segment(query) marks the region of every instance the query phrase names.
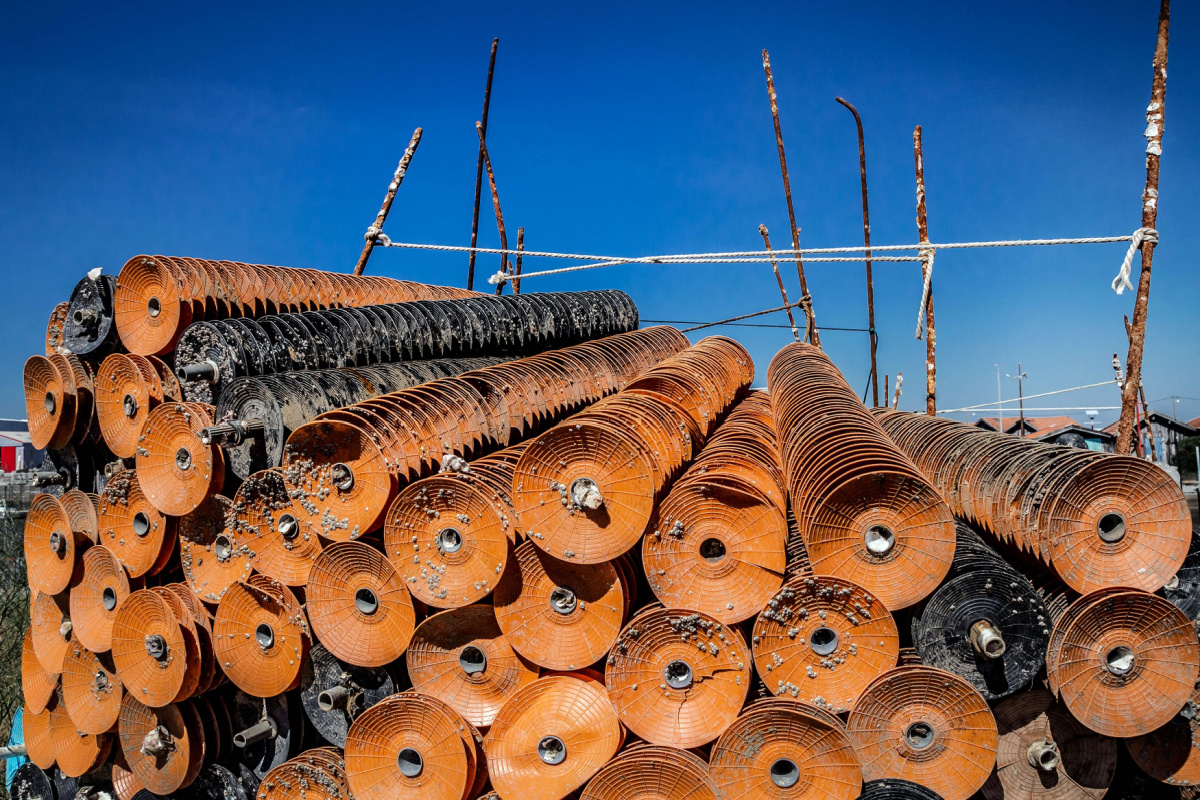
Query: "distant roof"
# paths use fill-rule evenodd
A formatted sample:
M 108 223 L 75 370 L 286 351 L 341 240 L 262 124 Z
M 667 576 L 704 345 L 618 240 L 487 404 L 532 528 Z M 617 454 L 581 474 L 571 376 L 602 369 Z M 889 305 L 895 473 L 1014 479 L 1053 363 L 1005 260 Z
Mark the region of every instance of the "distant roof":
M 27 432 L 13 431 L 2 431 L 0 434 L 0 446 L 8 447 L 19 445 L 27 445 L 31 444 L 31 440 L 30 436 Z
M 1169 415 L 1151 409 L 1140 421 L 1141 427 L 1145 427 L 1145 421 L 1146 417 L 1154 418 L 1157 423 L 1169 427 L 1176 428 L 1187 435 L 1194 435 L 1200 425 L 1200 417 L 1185 423 Z M 1108 426 L 1104 430 L 1116 435 L 1119 423 L 1119 419 Z
M 1200 417 L 1195 417 L 1197 418 L 1192 419 L 1187 422 L 1188 425 L 1195 428 L 1200 428 Z
M 1086 428 L 1083 424 L 1068 416 L 1031 417 L 1026 415 L 1025 420 L 1026 429 L 1041 436 L 1048 434 L 1056 430 L 1072 426 Z M 1000 420 L 996 417 L 984 417 L 976 421 L 975 425 L 981 427 L 987 427 L 993 430 L 999 430 Z M 1017 414 L 1011 417 L 1004 416 L 1005 432 L 1015 431 L 1019 428 L 1020 418 Z

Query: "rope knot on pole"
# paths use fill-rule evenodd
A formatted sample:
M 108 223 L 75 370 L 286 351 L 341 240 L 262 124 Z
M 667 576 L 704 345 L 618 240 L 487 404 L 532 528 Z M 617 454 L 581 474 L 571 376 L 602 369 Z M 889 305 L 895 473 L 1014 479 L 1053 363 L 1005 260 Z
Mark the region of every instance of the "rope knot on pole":
M 1157 230 L 1149 227 L 1141 227 L 1133 232 L 1129 248 L 1126 253 L 1117 276 L 1112 280 L 1112 288 L 1119 296 L 1127 289 L 1131 290 L 1134 288 L 1130 280 L 1132 264 L 1135 253 L 1141 249 L 1144 241 L 1157 245 L 1159 238 Z
M 488 283 L 491 285 L 495 285 L 500 286 L 508 282 L 508 276 L 504 271 L 499 271 L 488 278 Z
M 928 306 L 931 287 L 931 282 L 936 250 L 932 248 L 921 248 L 920 253 L 921 257 L 925 264 L 922 295 L 918 312 L 917 326 L 915 332 L 915 339 L 919 340 L 923 338 L 925 323 L 926 310 Z

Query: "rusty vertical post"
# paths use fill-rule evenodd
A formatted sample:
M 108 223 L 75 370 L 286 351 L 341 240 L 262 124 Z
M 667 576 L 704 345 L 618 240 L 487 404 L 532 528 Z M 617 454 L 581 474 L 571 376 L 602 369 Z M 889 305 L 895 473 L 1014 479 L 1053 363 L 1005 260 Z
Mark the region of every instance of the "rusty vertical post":
M 1169 26 L 1169 0 L 1161 0 L 1156 46 L 1153 65 L 1152 97 L 1146 112 L 1147 127 L 1144 134 L 1148 141 L 1146 149 L 1146 180 L 1142 200 L 1142 228 L 1154 229 L 1156 224 L 1162 135 L 1165 123 L 1165 92 Z M 1126 381 L 1122 389 L 1122 408 L 1118 428 L 1117 453 L 1128 453 L 1134 433 L 1133 428 L 1138 388 L 1141 383 L 1141 373 L 1148 307 L 1152 262 L 1155 243 L 1154 239 L 1144 239 L 1141 248 L 1142 262 L 1133 314 L 1132 331 L 1126 364 Z
M 1135 420 L 1135 434 L 1138 439 L 1138 451 L 1140 456 L 1144 450 L 1142 442 L 1141 419 L 1146 419 L 1146 428 L 1149 434 L 1148 439 L 1153 461 L 1158 461 L 1152 426 L 1149 416 L 1150 412 L 1147 403 L 1144 390 L 1144 385 L 1139 381 L 1138 390 L 1141 406 L 1141 412 Z M 1132 327 L 1128 315 L 1124 315 L 1124 322 L 1128 340 L 1132 341 Z
M 811 296 L 808 289 L 799 243 L 799 230 L 796 223 L 779 117 L 776 92 L 774 86 L 768 51 L 764 48 L 762 56 L 775 132 L 788 212 L 792 238 L 801 292 L 800 306 L 806 315 L 806 338 L 819 347 L 819 333 L 816 327 Z
M 481 123 L 477 122 L 476 127 L 485 168 L 492 197 L 502 252 L 507 250 L 507 243 L 506 232 L 497 188 L 492 167 L 489 156 Z M 507 251 L 501 255 L 501 264 L 500 271 L 506 275 L 509 273 Z M 499 296 L 502 292 L 503 282 L 497 282 L 495 294 Z
M 519 226 L 517 237 L 517 251 L 515 263 L 513 286 L 513 293 L 519 295 L 520 293 L 520 277 L 522 270 L 522 261 L 524 245 L 524 228 Z
M 764 224 L 760 224 L 759 228 L 759 232 L 764 241 L 765 247 L 768 253 L 772 253 L 770 257 L 775 276 L 780 290 L 782 299 L 787 313 L 795 341 L 800 342 L 800 339 L 785 287 L 780 275 L 777 262 L 773 255 L 768 233 L 768 230 Z
M 931 264 L 927 259 L 921 263 L 923 280 L 930 283 L 925 307 L 926 371 L 926 410 L 928 415 L 936 415 L 936 349 L 933 288 L 930 274 Z M 929 243 L 927 223 L 925 187 L 923 165 L 922 128 L 918 124 L 914 131 L 914 151 L 917 187 L 917 221 L 920 244 Z
M 375 221 L 367 231 L 365 244 L 357 263 L 353 271 L 353 275 L 360 276 L 364 273 L 366 265 L 380 235 L 397 191 L 405 176 L 409 165 L 422 137 L 423 130 L 419 126 L 415 130 L 395 172 Z
M 890 376 L 885 374 L 885 383 L 884 392 L 885 408 L 887 405 L 889 393 L 889 380 Z
M 483 148 L 481 144 L 477 160 L 477 169 L 471 237 L 470 245 L 472 249 L 469 254 L 467 289 L 472 291 L 476 256 L 475 248 L 477 244 L 478 232 L 478 222 L 480 206 L 484 161 Z M 498 45 L 498 37 L 492 43 L 481 121 L 484 136 L 486 136 L 490 99 L 495 62 Z
M 865 154 L 865 143 L 862 122 L 859 114 L 853 105 L 841 97 L 836 97 L 835 101 L 848 109 L 854 117 L 857 129 L 860 163 L 860 176 L 862 199 L 867 300 L 870 344 L 871 380 L 873 395 L 873 406 L 878 408 L 879 402 L 876 361 L 877 339 L 875 328 L 873 296 L 872 257 L 871 251 L 867 176 Z M 884 396 L 886 402 L 886 390 Z

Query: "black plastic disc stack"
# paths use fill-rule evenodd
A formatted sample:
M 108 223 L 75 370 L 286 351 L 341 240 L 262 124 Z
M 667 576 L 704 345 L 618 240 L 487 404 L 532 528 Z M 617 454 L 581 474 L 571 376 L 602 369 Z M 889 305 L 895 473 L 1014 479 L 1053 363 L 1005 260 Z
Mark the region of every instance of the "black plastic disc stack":
M 9 790 L 12 800 L 56 800 L 56 792 L 53 782 L 48 774 L 32 762 L 27 762 L 15 769 Z
M 321 736 L 336 747 L 344 747 L 347 733 L 355 718 L 364 711 L 396 691 L 395 681 L 386 669 L 351 665 L 340 661 L 317 643 L 311 650 L 311 658 L 304 664 L 301 687 L 301 701 L 308 718 Z
M 1184 562 L 1174 577 L 1159 593 L 1185 613 L 1193 621 L 1200 617 L 1200 532 L 1193 528 L 1190 546 Z
M 936 792 L 919 784 L 900 779 L 888 778 L 865 782 L 858 800 L 943 800 L 942 796 Z
M 264 719 L 268 719 L 274 724 L 274 735 L 235 749 L 235 757 L 245 764 L 258 779 L 262 778 L 273 768 L 283 763 L 300 752 L 304 735 L 304 715 L 294 692 L 267 698 L 254 697 L 238 690 L 230 702 L 230 714 L 235 735 L 256 725 Z
M 68 352 L 98 360 L 116 349 L 117 338 L 113 309 L 113 297 L 116 286 L 116 276 L 100 275 L 95 278 L 86 277 L 77 284 L 72 293 L 63 325 L 63 346 Z

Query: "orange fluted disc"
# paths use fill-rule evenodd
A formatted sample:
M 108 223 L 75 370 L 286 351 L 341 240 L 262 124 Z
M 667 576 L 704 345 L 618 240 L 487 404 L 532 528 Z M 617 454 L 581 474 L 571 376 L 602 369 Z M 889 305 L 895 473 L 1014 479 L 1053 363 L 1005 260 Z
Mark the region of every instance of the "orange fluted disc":
M 308 645 L 301 611 L 289 608 L 282 594 L 274 594 L 245 582 L 238 582 L 229 587 L 219 603 L 213 628 L 216 657 L 225 674 L 243 691 L 256 697 L 272 697 L 290 688 L 298 681 L 302 662 L 306 654 Z
M 174 547 L 176 521 L 157 510 L 145 497 L 140 486 L 136 470 L 127 469 L 114 476 L 105 486 L 101 496 L 100 517 L 100 543 L 108 547 L 120 560 L 131 577 L 139 577 L 153 573 L 168 547 Z
M 182 403 L 163 403 L 150 412 L 138 443 L 136 465 L 143 491 L 153 506 L 165 514 L 182 516 L 197 508 L 204 499 L 216 491 L 216 467 L 224 467 L 215 457 L 216 445 L 206 446 L 199 439 L 199 433 L 210 421 L 199 414 L 194 406 Z
M 999 732 L 995 771 L 980 791 L 987 800 L 1002 800 L 1013 797 L 1040 798 L 1047 800 L 1097 800 L 1104 797 L 1113 779 L 1117 764 L 1117 741 L 1097 734 L 1082 725 L 1047 691 L 1036 689 L 1005 699 L 994 710 Z M 1135 740 L 1130 740 L 1129 747 L 1136 760 Z M 1192 750 L 1189 738 L 1187 749 Z
M 92 500 L 93 496 L 76 489 L 71 489 L 63 494 L 59 499 L 70 522 L 71 529 L 77 534 L 84 537 L 93 544 L 98 543 L 99 523 L 97 506 Z
M 322 551 L 323 543 L 308 520 L 297 519 L 280 469 L 269 469 L 252 474 L 239 486 L 234 499 L 235 531 L 251 552 L 251 566 L 258 571 L 291 586 L 304 586 L 307 582 L 313 563 Z
M 60 501 L 52 495 L 41 492 L 31 501 L 24 527 L 24 549 L 29 585 L 32 590 L 53 594 L 63 592 L 71 582 L 77 556 L 77 544 L 70 520 Z
M 511 521 L 500 513 L 478 487 L 452 475 L 438 475 L 418 481 L 406 487 L 390 505 L 384 523 L 384 539 L 388 556 L 414 596 L 426 604 L 441 608 L 464 606 L 480 601 L 494 589 L 507 564 Z
M 795 700 L 776 698 L 757 702 L 748 707 L 718 739 L 711 750 L 710 767 L 713 779 L 725 797 L 736 797 L 748 800 L 772 800 L 783 797 L 822 797 L 831 800 L 853 800 L 859 796 L 862 786 L 862 768 L 849 736 L 841 722 L 814 706 Z
M 533 800 L 560 800 L 589 780 L 616 752 L 622 740 L 621 726 L 603 685 L 564 674 L 540 679 L 516 693 L 502 708 L 485 738 L 485 747 L 493 786 L 501 796 Z
M 90 548 L 82 557 L 82 576 L 80 582 L 70 590 L 69 607 L 74 635 L 84 647 L 94 652 L 104 652 L 111 649 L 112 629 L 119 607 L 130 594 L 129 579 L 119 560 L 111 550 L 101 545 Z
M 335 750 L 322 748 L 307 751 L 269 771 L 263 779 L 258 789 L 256 800 L 344 800 L 350 796 L 345 774 L 344 762 Z
M 626 800 L 632 798 L 639 800 L 722 800 L 723 796 L 706 764 L 693 753 L 666 747 L 641 745 L 626 750 L 603 767 L 588 784 L 581 796 L 581 800 Z
M 133 458 L 137 453 L 141 433 L 149 413 L 157 401 L 154 396 L 154 388 L 147 380 L 142 370 L 132 357 L 124 354 L 113 354 L 104 359 L 97 371 L 94 384 L 96 410 L 103 438 L 111 451 L 120 458 Z
M 118 800 L 132 800 L 137 793 L 145 788 L 124 762 L 123 754 L 120 754 L 119 759 L 121 763 L 113 763 L 111 778 Z
M 120 340 L 131 352 L 147 355 L 167 353 L 172 349 L 178 336 L 193 317 L 187 297 L 181 294 L 183 287 L 173 266 L 163 257 L 137 256 L 126 263 L 120 271 L 114 297 L 114 319 Z
M 88 772 L 107 758 L 112 744 L 111 738 L 103 733 L 97 735 L 80 732 L 67 712 L 64 703 L 60 703 L 50 711 L 50 732 L 54 743 L 56 764 L 67 777 L 79 777 Z
M 75 426 L 76 399 L 73 376 L 63 374 L 46 356 L 32 356 L 25 364 L 23 378 L 29 432 L 32 445 L 38 449 L 61 448 L 69 442 Z
M 21 661 L 22 692 L 24 699 L 24 707 L 27 712 L 35 714 L 44 711 L 54 696 L 59 682 L 59 675 L 46 671 L 38 660 L 34 651 L 32 629 L 26 629 L 23 639 Z
M 228 587 L 234 583 L 248 578 L 252 571 L 249 547 L 238 533 L 235 524 L 234 501 L 220 495 L 212 495 L 201 502 L 199 506 L 179 519 L 178 530 L 181 563 L 189 587 L 196 597 L 208 603 L 218 603 Z
M 50 355 L 64 353 L 63 343 L 64 327 L 68 317 L 69 303 L 63 302 L 56 305 L 49 318 L 47 324 L 45 342 L 45 355 Z
M 1176 786 L 1200 786 L 1200 749 L 1193 744 L 1200 730 L 1200 721 L 1195 713 L 1195 709 L 1200 701 L 1200 690 L 1196 690 L 1184 708 L 1169 723 L 1154 731 L 1126 740 L 1126 746 L 1131 756 L 1138 766 L 1152 778 Z
M 563 425 L 546 432 L 527 446 L 515 467 L 512 501 L 528 536 L 539 547 L 559 559 L 592 564 L 616 558 L 633 547 L 646 531 L 658 489 L 650 454 L 631 434 L 590 423 Z M 602 496 L 601 506 L 594 510 L 576 505 L 575 496 L 585 497 L 589 480 Z
M 752 646 L 756 668 L 766 685 L 775 695 L 791 695 L 843 714 L 850 709 L 867 685 L 884 672 L 896 666 L 899 653 L 899 635 L 895 620 L 879 600 L 862 588 L 850 582 L 827 576 L 805 577 L 792 578 L 766 605 L 754 624 Z
M 31 617 L 30 626 L 35 656 L 45 671 L 56 675 L 62 673 L 62 666 L 66 655 L 73 626 L 68 615 L 68 599 L 66 595 L 52 595 L 40 592 L 34 592 L 30 608 Z
M 164 600 L 172 615 L 177 622 L 183 641 L 183 648 L 175 657 L 184 661 L 185 667 L 184 675 L 175 696 L 171 702 L 179 702 L 193 695 L 199 687 L 204 657 L 200 648 L 199 633 L 189 610 L 182 602 L 179 596 L 168 587 L 155 587 L 148 589 Z M 208 665 L 211 671 L 211 658 Z
M 383 454 L 364 431 L 346 423 L 334 421 L 315 421 L 301 426 L 292 433 L 284 448 L 283 471 L 294 506 L 293 512 L 298 519 L 309 522 L 320 535 L 338 541 L 348 541 L 378 528 L 392 494 L 392 480 Z
M 202 762 L 204 743 L 202 733 L 196 726 L 188 723 L 178 705 L 170 704 L 160 708 L 153 708 L 143 705 L 130 693 L 126 693 L 122 703 L 118 729 L 121 748 L 125 759 L 135 778 L 154 794 L 166 795 L 186 785 L 189 773 L 198 769 L 197 763 Z
M 1182 611 L 1165 599 L 1139 591 L 1117 592 L 1085 607 L 1065 629 L 1056 669 L 1060 696 L 1075 717 L 1093 731 L 1110 736 L 1130 737 L 1149 733 L 1169 722 L 1192 694 L 1200 671 L 1200 648 L 1194 626 Z
M 878 472 L 843 482 L 822 499 L 809 522 L 805 542 L 814 572 L 820 575 L 833 575 L 859 584 L 879 598 L 890 611 L 908 607 L 932 593 L 948 573 L 954 554 L 956 541 L 954 521 L 944 501 L 921 479 L 898 473 Z
M 117 721 L 124 692 L 122 685 L 110 658 L 103 658 L 81 646 L 78 641 L 73 640 L 64 663 L 64 671 L 62 675 L 62 699 L 72 722 L 79 731 L 90 734 L 100 734 L 111 730 Z
M 652 743 L 682 748 L 696 747 L 713 741 L 736 717 L 746 699 L 751 677 L 751 656 L 740 634 L 704 613 L 657 609 L 637 614 L 622 631 L 609 656 L 605 676 L 613 704 L 622 722 L 640 737 Z
M 357 800 L 402 800 L 409 798 L 424 800 L 462 800 L 473 787 L 475 775 L 474 753 L 468 754 L 463 735 L 467 724 L 444 704 L 434 699 L 410 692 L 389 696 L 365 711 L 354 721 L 347 735 L 345 746 L 346 773 L 352 796 Z
M 167 601 L 153 590 L 144 589 L 133 592 L 118 609 L 112 632 L 112 656 L 115 667 L 128 694 L 136 696 L 140 702 L 159 709 L 174 701 L 183 686 L 188 669 L 187 649 L 180 623 Z
M 497 624 L 492 605 L 471 605 L 434 614 L 417 627 L 406 656 L 409 676 L 416 691 L 442 699 L 469 722 L 478 727 L 490 726 L 503 704 L 517 692 L 537 679 L 539 669 L 515 653 Z
M 527 541 L 517 547 L 494 596 L 495 612 L 500 627 L 513 647 L 524 657 L 548 669 L 569 670 L 586 667 L 603 658 L 618 637 L 627 609 L 627 591 L 615 562 L 595 564 L 574 564 L 556 560 Z
M 886 778 L 900 778 L 918 783 L 937 792 L 946 800 L 966 800 L 984 784 L 995 760 L 998 738 L 996 722 L 984 698 L 965 680 L 946 671 L 924 666 L 908 666 L 890 670 L 871 683 L 859 698 L 850 714 L 847 727 L 863 766 L 863 778 L 868 781 Z
M 162 385 L 164 401 L 182 402 L 183 398 L 182 390 L 176 374 L 168 363 L 161 358 L 152 355 L 146 356 L 146 360 L 153 367 Z
M 314 563 L 307 586 L 307 611 L 315 634 L 321 643 L 338 658 L 358 666 L 379 667 L 394 661 L 403 654 L 412 637 L 415 624 L 415 614 L 411 597 L 393 566 L 382 553 L 362 542 L 337 542 L 325 549 Z
M 51 716 L 54 702 L 45 709 L 39 713 L 33 713 L 27 710 L 22 714 L 22 732 L 27 750 L 29 760 L 45 771 L 55 764 L 56 752 L 51 727 Z
M 764 495 L 756 491 L 713 483 L 696 482 L 674 488 L 659 508 L 642 548 L 643 565 L 652 591 L 667 608 L 700 610 L 729 625 L 752 617 L 782 585 L 786 561 L 787 523 L 784 513 Z

